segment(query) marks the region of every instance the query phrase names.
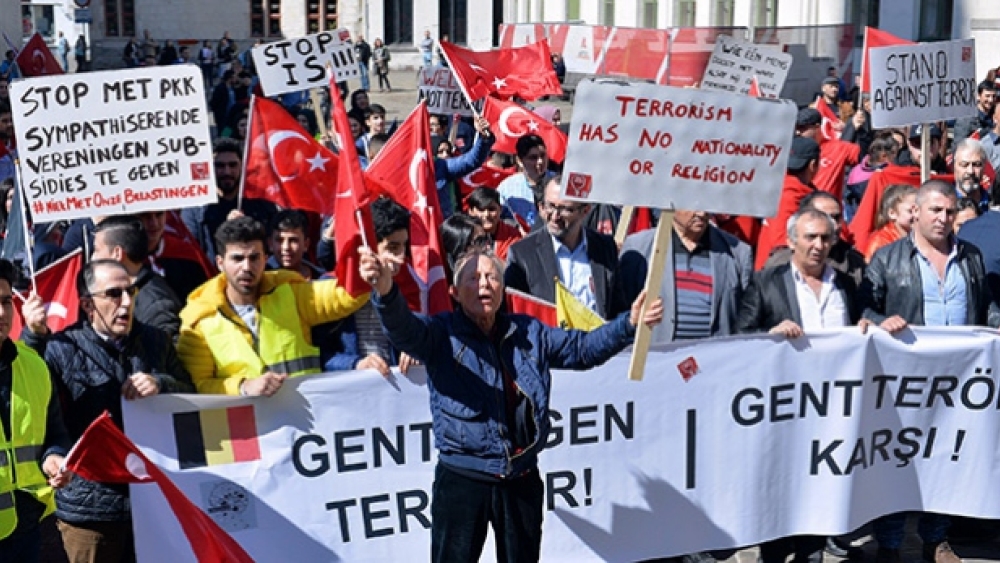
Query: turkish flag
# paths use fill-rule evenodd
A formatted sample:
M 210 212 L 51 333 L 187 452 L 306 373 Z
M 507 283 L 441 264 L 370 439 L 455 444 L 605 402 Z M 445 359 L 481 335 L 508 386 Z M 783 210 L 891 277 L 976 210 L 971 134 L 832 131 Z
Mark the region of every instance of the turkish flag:
M 508 287 L 505 290 L 505 296 L 506 306 L 509 313 L 522 314 L 534 317 L 544 324 L 554 328 L 559 326 L 556 305 L 540 299 L 534 296 Z
M 345 108 L 340 96 L 333 95 L 331 113 L 333 126 L 338 135 L 340 150 L 338 171 L 333 213 L 335 226 L 336 275 L 341 285 L 354 297 L 358 297 L 370 291 L 371 287 L 360 275 L 360 248 L 366 244 L 375 246 L 376 242 L 370 207 L 372 197 L 367 188 L 351 133 Z M 336 83 L 331 81 L 330 92 L 338 92 Z
M 283 208 L 307 210 L 326 215 L 332 215 L 337 181 L 338 157 L 310 136 L 293 117 L 279 104 L 266 99 L 255 97 L 251 105 L 252 109 L 248 131 L 249 146 L 247 151 L 244 186 L 245 197 L 265 199 L 273 202 Z
M 517 168 L 495 168 L 486 163 L 479 168 L 467 175 L 457 180 L 460 189 L 463 203 L 475 189 L 482 186 L 497 189 L 500 183 L 517 172 Z
M 898 45 L 908 45 L 915 44 L 911 41 L 900 38 L 890 33 L 874 28 L 866 26 L 864 34 L 861 69 L 861 82 L 860 89 L 862 93 L 871 93 L 870 65 L 870 49 L 874 48 Z
M 15 60 L 23 76 L 32 77 L 64 74 L 63 69 L 40 34 L 36 32 L 20 52 Z
M 820 138 L 816 139 L 819 144 L 827 140 L 839 140 L 841 136 L 843 128 L 843 124 L 838 116 L 837 116 L 820 95 L 814 103 L 815 108 L 820 114 L 822 119 L 820 131 Z
M 527 134 L 534 134 L 540 136 L 545 142 L 548 158 L 556 163 L 564 160 L 568 139 L 567 135 L 554 125 L 526 108 L 515 103 L 498 100 L 490 97 L 485 100 L 482 113 L 483 117 L 496 126 L 490 128 L 496 138 L 493 148 L 495 152 L 516 153 L 516 144 L 519 138 Z
M 211 518 L 195 504 L 153 463 L 116 426 L 106 410 L 88 428 L 66 457 L 65 464 L 67 469 L 90 481 L 105 483 L 131 483 L 135 484 L 154 483 L 159 487 L 177 519 L 199 561 L 203 563 L 231 562 L 236 563 L 254 563 L 249 554 Z
M 34 280 L 35 292 L 42 297 L 47 313 L 47 325 L 50 331 L 57 332 L 77 322 L 79 315 L 79 299 L 76 287 L 76 278 L 83 265 L 82 249 L 77 249 L 36 272 Z M 9 337 L 14 340 L 18 339 L 23 328 L 23 318 L 21 310 L 21 302 L 15 300 L 15 314 L 11 324 Z
M 433 163 L 433 151 L 430 146 L 429 117 L 425 101 L 421 101 L 383 147 L 366 171 L 366 176 L 373 180 L 373 190 L 392 199 L 410 211 L 410 249 L 414 277 L 421 289 L 421 313 L 434 314 L 451 310 L 443 261 L 442 247 L 437 228 L 444 221 L 438 201 Z
M 462 84 L 471 102 L 492 95 L 507 100 L 515 96 L 526 100 L 533 100 L 546 95 L 562 95 L 562 89 L 551 63 L 551 55 L 547 42 L 543 40 L 523 47 L 500 49 L 482 52 L 465 49 L 444 41 L 440 42 L 440 47 L 455 76 Z
M 856 212 L 849 225 L 849 229 L 853 237 L 855 249 L 868 249 L 871 236 L 876 230 L 875 225 L 884 191 L 891 185 L 904 184 L 919 187 L 921 183 L 921 175 L 919 166 L 902 166 L 890 164 L 872 175 Z M 950 185 L 954 185 L 954 177 L 950 175 L 931 175 L 931 179 L 941 180 Z

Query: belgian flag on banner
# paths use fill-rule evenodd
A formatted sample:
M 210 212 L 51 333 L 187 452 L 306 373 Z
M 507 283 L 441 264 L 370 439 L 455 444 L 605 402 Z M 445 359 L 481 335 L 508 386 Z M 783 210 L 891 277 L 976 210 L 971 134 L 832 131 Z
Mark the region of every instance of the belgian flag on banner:
M 257 434 L 254 409 L 252 405 L 179 413 L 173 414 L 173 423 L 180 469 L 186 469 L 259 460 L 261 456 Z

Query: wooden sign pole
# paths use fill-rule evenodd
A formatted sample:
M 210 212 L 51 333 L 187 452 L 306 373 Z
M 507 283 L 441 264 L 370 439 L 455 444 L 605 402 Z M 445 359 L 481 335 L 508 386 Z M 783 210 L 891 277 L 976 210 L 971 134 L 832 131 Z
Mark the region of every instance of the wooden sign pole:
M 921 160 L 920 164 L 921 170 L 921 185 L 930 179 L 931 173 L 931 167 L 930 165 L 932 156 L 931 154 L 931 125 L 924 123 L 921 128 Z
M 645 285 L 646 296 L 640 316 L 640 321 L 637 327 L 629 369 L 629 379 L 635 381 L 642 381 L 645 365 L 651 340 L 652 330 L 642 321 L 651 303 L 658 299 L 665 266 L 672 260 L 672 236 L 674 210 L 663 210 L 661 214 L 656 230 L 651 256 L 649 257 L 647 277 Z M 665 314 L 674 314 L 671 312 L 665 312 Z
M 630 224 L 634 215 L 635 207 L 630 205 L 626 205 L 622 207 L 622 211 L 614 237 L 616 243 L 620 249 L 628 233 Z

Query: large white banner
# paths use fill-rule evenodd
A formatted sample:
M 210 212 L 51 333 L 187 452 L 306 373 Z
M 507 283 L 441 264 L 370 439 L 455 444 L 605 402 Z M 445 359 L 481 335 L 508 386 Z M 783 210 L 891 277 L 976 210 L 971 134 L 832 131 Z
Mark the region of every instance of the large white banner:
M 22 180 L 34 221 L 44 222 L 75 218 L 199 206 L 217 201 L 204 83 L 199 67 L 187 64 L 78 74 L 38 77 L 14 82 L 10 86 Z
M 312 35 L 262 44 L 253 48 L 252 54 L 263 91 L 267 96 L 271 96 L 318 87 L 328 86 L 327 68 L 332 73 L 336 81 L 345 81 L 360 76 L 360 67 L 354 56 L 353 44 L 349 42 L 351 33 L 346 29 L 342 28 L 334 31 L 325 31 Z
M 890 46 L 871 49 L 870 54 L 871 79 L 872 123 L 875 128 L 896 127 L 966 117 L 976 113 L 975 39 L 960 40 Z
M 706 69 L 700 85 L 701 89 L 725 91 L 748 95 L 753 77 L 757 79 L 762 97 L 779 98 L 793 60 L 792 55 L 781 51 L 780 47 L 773 45 L 756 44 L 720 34 L 716 39 L 715 47 Z
M 427 99 L 428 112 L 432 114 L 438 114 L 451 117 L 456 114 L 464 116 L 472 116 L 473 112 L 461 90 L 460 86 L 450 69 L 442 66 L 422 67 L 418 73 L 418 101 Z
M 651 351 L 644 381 L 627 380 L 629 357 L 624 354 L 587 373 L 553 373 L 551 445 L 540 457 L 546 487 L 542 561 L 629 561 L 752 544 L 788 534 L 843 534 L 880 515 L 909 509 L 992 518 L 1000 517 L 1000 465 L 994 461 L 1000 444 L 997 333 L 973 329 L 915 329 L 895 338 L 877 329 L 866 337 L 855 328 L 812 334 L 792 341 L 765 335 L 689 342 Z M 349 372 L 289 380 L 276 397 L 164 396 L 124 403 L 127 432 L 191 499 L 221 524 L 258 561 L 360 561 L 423 560 L 429 555 L 430 495 L 435 459 L 425 381 L 420 375 L 383 379 L 374 372 Z M 194 561 L 189 546 L 156 487 L 131 486 L 136 542 L 141 561 Z
M 645 84 L 584 81 L 577 88 L 564 172 L 563 193 L 566 198 L 595 202 L 704 211 L 767 217 L 776 213 L 797 111 L 793 101 L 752 98 L 730 93 Z

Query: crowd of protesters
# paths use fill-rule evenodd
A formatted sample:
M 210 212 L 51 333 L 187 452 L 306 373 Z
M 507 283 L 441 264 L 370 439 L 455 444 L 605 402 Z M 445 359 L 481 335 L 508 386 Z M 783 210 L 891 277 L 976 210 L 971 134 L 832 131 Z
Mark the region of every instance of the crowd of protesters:
M 190 46 L 156 41 L 146 32 L 123 47 L 123 67 L 195 63 L 202 71 L 213 123 L 217 202 L 200 208 L 81 219 L 64 224 L 34 225 L 35 251 L 12 264 L 0 260 L 0 409 L 5 450 L 11 438 L 10 398 L 29 368 L 46 365 L 54 385 L 35 389 L 43 401 L 30 411 L 46 431 L 28 437 L 31 460 L 24 487 L 0 494 L 0 560 L 37 561 L 40 520 L 54 508 L 63 545 L 71 561 L 122 562 L 135 559 L 127 488 L 72 478 L 59 467 L 68 447 L 105 408 L 121 427 L 121 396 L 130 401 L 172 391 L 271 397 L 288 378 L 325 371 L 370 369 L 382 374 L 426 363 L 439 459 L 434 485 L 432 539 L 434 561 L 476 561 L 492 523 L 501 560 L 537 561 L 541 539 L 542 499 L 536 458 L 548 427 L 549 368 L 587 369 L 626 347 L 641 321 L 654 327 L 654 340 L 663 342 L 766 331 L 792 339 L 816 329 L 850 326 L 896 333 L 911 325 L 1000 325 L 1000 238 L 994 236 L 1000 226 L 1000 119 L 993 73 L 978 86 L 976 117 L 930 125 L 930 155 L 922 155 L 921 128 L 873 130 L 869 98 L 847 88 L 835 72 L 818 80 L 818 101 L 797 114 L 778 212 L 768 219 L 712 215 L 696 208 L 672 213 L 672 262 L 666 265 L 659 300 L 642 316 L 657 210 L 647 210 L 649 220 L 624 219 L 619 207 L 562 199 L 561 163 L 550 161 L 544 139 L 532 133 L 519 137 L 514 155 L 492 151 L 494 123 L 432 114 L 429 121 L 437 196 L 444 220 L 439 229 L 455 312 L 431 317 L 414 314 L 421 301 L 408 268 L 412 210 L 384 197 L 371 204 L 375 240 L 362 259 L 361 273 L 372 286 L 372 295 L 349 295 L 336 277 L 332 218 L 240 195 L 251 96 L 261 94 L 249 47 L 241 51 L 227 32 L 218 40 Z M 12 290 L 27 289 L 28 260 L 37 268 L 79 248 L 88 256 L 77 282 L 80 322 L 61 331 L 50 331 L 42 298 L 33 294 L 23 304 L 21 342 L 6 338 L 13 312 Z M 370 72 L 389 93 L 389 51 L 378 37 L 371 46 L 360 35 L 354 39 L 361 84 L 349 97 L 351 138 L 365 167 L 397 129 L 370 91 Z M 543 326 L 537 319 L 505 313 L 505 287 L 554 302 L 556 278 L 585 306 L 610 322 L 592 333 Z M 11 225 L 16 121 L 9 103 L 10 70 L 0 76 L 1 225 Z M 760 548 L 763 563 L 814 560 L 826 549 L 849 555 L 836 539 L 797 537 L 771 541 Z M 919 530 L 927 563 L 956 563 L 946 515 L 922 514 Z M 878 563 L 898 563 L 906 514 L 882 517 L 873 523 Z M 334 134 L 324 138 L 312 100 L 296 92 L 277 99 L 309 135 L 337 150 Z M 474 376 L 492 405 L 481 420 L 458 412 L 476 391 L 455 381 Z M 565 128 L 557 107 L 533 107 L 538 117 Z M 433 55 L 429 31 L 418 47 L 426 65 Z M 480 183 L 467 181 L 478 170 L 504 180 Z M 929 161 L 935 179 L 920 182 L 920 161 Z M 612 238 L 622 220 L 630 221 L 624 241 Z M 47 485 L 58 488 L 54 503 L 39 492 Z M 456 341 L 470 354 L 453 362 Z M 349 98 L 346 82 L 329 94 Z M 465 440 L 443 432 L 458 424 Z

